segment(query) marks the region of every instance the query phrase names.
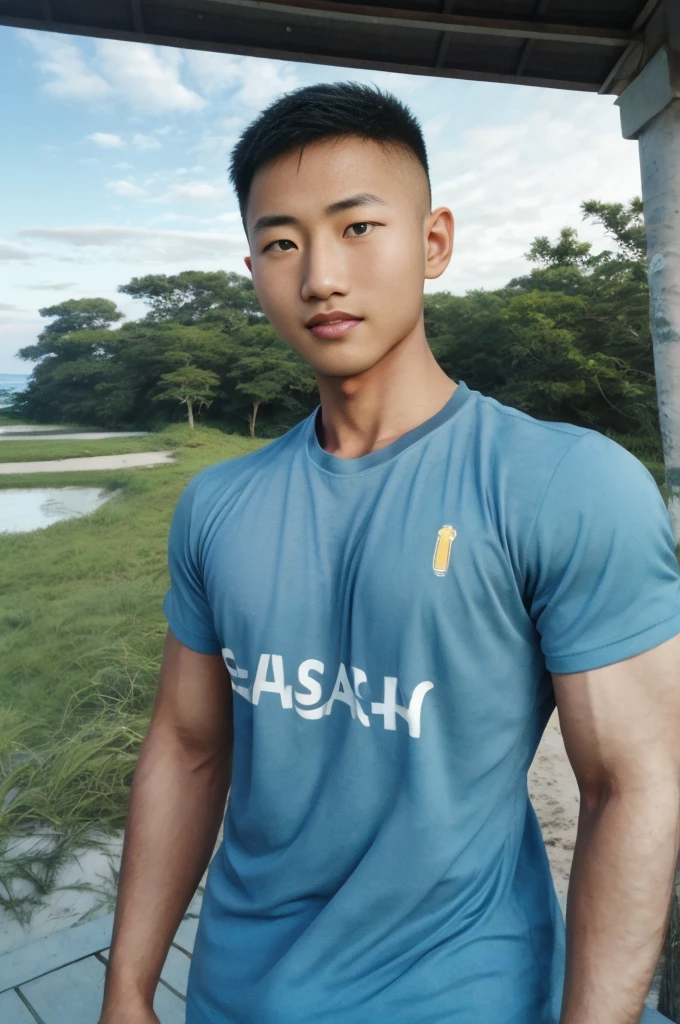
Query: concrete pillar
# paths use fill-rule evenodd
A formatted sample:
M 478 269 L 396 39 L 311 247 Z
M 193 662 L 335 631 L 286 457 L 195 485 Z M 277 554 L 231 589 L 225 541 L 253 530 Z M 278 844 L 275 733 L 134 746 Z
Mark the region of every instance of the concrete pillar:
M 660 49 L 637 78 L 627 87 L 618 100 L 624 137 L 639 140 L 642 189 L 649 258 L 650 311 L 660 422 L 669 499 L 669 510 L 677 542 L 680 542 L 680 54 L 666 46 Z
M 667 40 L 619 97 L 622 131 L 625 138 L 638 139 L 648 254 L 648 275 L 650 290 L 650 318 L 666 479 L 669 495 L 669 511 L 677 543 L 680 539 L 680 3 L 666 0 L 664 7 L 667 23 Z M 664 963 L 658 1009 L 669 1020 L 680 1022 L 680 868 L 676 876 L 669 928 L 664 947 Z

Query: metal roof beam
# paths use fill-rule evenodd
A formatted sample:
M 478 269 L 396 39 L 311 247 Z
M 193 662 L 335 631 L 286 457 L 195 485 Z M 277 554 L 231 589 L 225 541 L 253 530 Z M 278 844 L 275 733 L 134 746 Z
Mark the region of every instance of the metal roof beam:
M 145 30 L 144 20 L 142 8 L 142 0 L 131 0 L 131 10 L 133 21 L 135 31 L 141 34 L 144 34 Z
M 638 15 L 632 27 L 635 32 L 645 27 L 646 24 L 662 0 L 647 0 L 643 8 Z
M 515 70 L 515 74 L 519 77 L 523 76 L 535 45 L 535 39 L 528 39 L 524 42 Z M 541 17 L 546 13 L 551 0 L 537 0 L 533 13 L 534 18 Z
M 388 31 L 393 28 L 429 31 L 454 36 L 472 35 L 490 38 L 528 40 L 621 48 L 642 38 L 642 34 L 629 30 L 547 22 L 535 20 L 499 19 L 346 3 L 341 0 L 212 0 L 205 8 L 223 8 L 226 18 L 230 9 L 239 8 L 251 11 L 330 22 L 370 25 Z M 54 21 L 50 0 L 41 0 L 44 27 L 74 34 L 108 34 L 105 28 L 96 24 L 96 7 L 87 23 Z M 0 24 L 41 28 L 41 19 L 6 16 L 0 14 Z M 131 0 L 135 31 L 144 36 L 141 0 Z M 173 8 L 179 6 L 186 12 L 188 5 L 167 0 L 162 6 L 170 16 Z
M 353 4 L 328 0 L 270 0 L 213 0 L 213 4 L 228 7 L 240 7 L 254 11 L 277 12 L 328 21 L 368 24 L 385 29 L 398 27 L 456 34 L 536 40 L 620 48 L 637 39 L 637 34 L 629 30 L 613 29 L 554 23 L 484 18 Z
M 573 78 L 553 78 L 536 75 L 523 75 L 519 78 L 513 73 L 496 72 L 492 69 L 482 70 L 451 68 L 434 68 L 429 64 L 412 64 L 390 60 L 378 60 L 367 57 L 357 58 L 344 53 L 332 56 L 304 51 L 287 50 L 265 45 L 244 45 L 157 34 L 147 31 L 143 36 L 136 32 L 97 28 L 91 25 L 76 25 L 54 22 L 49 25 L 49 30 L 61 33 L 128 41 L 142 41 L 168 46 L 186 48 L 209 52 L 217 52 L 347 68 L 363 68 L 408 74 L 474 81 L 525 85 L 588 92 L 597 91 L 598 84 Z M 46 23 L 37 18 L 19 18 L 0 15 L 0 24 L 20 28 L 47 29 Z
M 435 68 L 440 68 L 444 66 L 448 50 L 451 37 L 449 33 L 443 33 L 438 49 L 437 56 L 435 62 Z M 455 0 L 443 0 L 441 14 L 450 14 L 452 10 Z

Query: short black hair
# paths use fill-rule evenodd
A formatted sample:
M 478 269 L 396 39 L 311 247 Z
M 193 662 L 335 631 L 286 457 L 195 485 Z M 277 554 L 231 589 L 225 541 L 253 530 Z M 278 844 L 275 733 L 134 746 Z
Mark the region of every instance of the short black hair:
M 419 122 L 407 106 L 391 93 L 385 92 L 375 85 L 348 81 L 304 86 L 285 94 L 267 107 L 247 127 L 232 150 L 229 169 L 229 179 L 235 190 L 244 227 L 249 193 L 255 173 L 265 164 L 284 154 L 325 138 L 356 136 L 370 139 L 383 145 L 400 146 L 411 151 L 425 170 L 431 203 L 431 189 L 426 148 Z

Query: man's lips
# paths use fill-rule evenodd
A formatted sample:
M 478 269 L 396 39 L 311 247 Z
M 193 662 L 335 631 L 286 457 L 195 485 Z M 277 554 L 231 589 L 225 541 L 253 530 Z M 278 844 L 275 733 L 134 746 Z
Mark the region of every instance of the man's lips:
M 318 338 L 327 339 L 333 339 L 344 335 L 358 324 L 362 322 L 362 318 L 359 318 L 339 312 L 329 314 L 325 320 L 319 316 L 312 318 L 311 322 L 307 325 L 309 330 Z

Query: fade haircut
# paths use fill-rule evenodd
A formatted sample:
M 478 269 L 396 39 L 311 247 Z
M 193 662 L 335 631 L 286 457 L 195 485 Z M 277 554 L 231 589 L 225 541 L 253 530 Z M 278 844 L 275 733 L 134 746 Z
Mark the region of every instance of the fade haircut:
M 284 95 L 264 109 L 245 130 L 232 150 L 229 168 L 229 179 L 236 193 L 242 221 L 245 228 L 248 199 L 254 175 L 262 166 L 285 154 L 311 143 L 330 138 L 356 136 L 372 140 L 385 147 L 400 147 L 411 152 L 423 167 L 427 178 L 429 200 L 431 204 L 431 188 L 426 148 L 419 123 L 408 107 L 391 94 L 380 90 L 378 86 L 350 82 L 324 83 L 299 88 Z

